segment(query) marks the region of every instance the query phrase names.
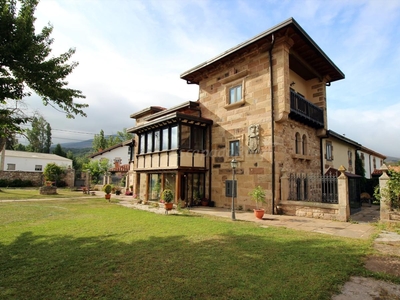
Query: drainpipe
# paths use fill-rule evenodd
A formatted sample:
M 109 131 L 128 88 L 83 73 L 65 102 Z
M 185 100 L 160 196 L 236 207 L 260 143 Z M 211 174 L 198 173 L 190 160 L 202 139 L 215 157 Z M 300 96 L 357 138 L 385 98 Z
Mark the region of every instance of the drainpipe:
M 269 50 L 269 54 L 270 76 L 270 84 L 271 106 L 271 115 L 272 147 L 272 214 L 274 214 L 275 200 L 275 149 L 274 140 L 275 142 L 274 135 L 274 124 L 275 120 L 274 115 L 274 103 L 273 82 L 273 78 L 272 57 L 272 51 L 275 41 L 274 34 L 272 34 L 271 46 Z
M 208 153 L 209 165 L 209 182 L 208 186 L 209 192 L 208 191 L 209 196 L 209 200 L 213 200 L 211 195 L 212 189 L 211 183 L 212 181 L 212 125 L 208 127 L 209 133 L 209 146 L 210 152 Z

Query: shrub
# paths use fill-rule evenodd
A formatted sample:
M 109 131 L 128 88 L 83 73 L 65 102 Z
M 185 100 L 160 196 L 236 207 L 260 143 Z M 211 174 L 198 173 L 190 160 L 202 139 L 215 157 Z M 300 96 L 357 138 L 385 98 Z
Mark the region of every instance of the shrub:
M 397 172 L 393 170 L 389 170 L 388 173 L 390 177 L 390 179 L 388 180 L 386 188 L 381 190 L 380 190 L 378 185 L 376 189 L 375 188 L 374 197 L 380 200 L 383 195 L 390 203 L 392 209 L 400 209 L 400 172 Z

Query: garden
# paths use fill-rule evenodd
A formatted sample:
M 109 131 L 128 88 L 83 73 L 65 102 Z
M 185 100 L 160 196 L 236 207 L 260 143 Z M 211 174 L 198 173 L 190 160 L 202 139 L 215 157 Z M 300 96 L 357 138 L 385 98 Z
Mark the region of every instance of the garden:
M 363 260 L 372 250 L 370 241 L 341 238 L 274 227 L 263 228 L 251 223 L 225 220 L 187 213 L 176 215 L 160 215 L 111 204 L 103 198 L 94 197 L 76 198 L 48 201 L 19 201 L 0 203 L 0 298 L 13 299 L 92 299 L 96 298 L 111 299 L 219 299 L 329 299 L 351 275 L 373 276 L 379 278 L 383 276 L 366 270 L 363 265 Z M 0 199 L 11 198 L 10 194 L 4 196 L 4 190 L 0 195 Z M 388 278 L 396 282 L 397 278 Z M 23 200 L 21 193 L 18 199 Z

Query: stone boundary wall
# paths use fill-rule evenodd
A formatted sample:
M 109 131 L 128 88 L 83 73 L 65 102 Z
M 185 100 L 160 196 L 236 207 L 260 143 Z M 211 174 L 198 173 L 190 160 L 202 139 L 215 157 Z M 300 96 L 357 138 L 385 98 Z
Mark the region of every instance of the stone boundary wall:
M 38 172 L 18 171 L 0 171 L 0 179 L 6 179 L 4 180 L 12 181 L 16 179 L 26 180 L 30 180 L 32 182 L 33 186 L 40 187 L 38 186 L 43 186 L 44 182 L 44 177 L 42 172 Z M 67 186 L 72 187 L 74 186 L 75 174 L 75 170 L 71 169 L 68 169 L 65 174 L 60 178 L 66 182 Z
M 287 200 L 289 201 L 283 201 L 278 205 L 277 212 L 281 214 L 294 216 L 314 218 L 318 219 L 333 220 L 339 220 L 339 204 L 330 204 L 314 202 L 298 201 L 293 201 Z
M 11 181 L 18 179 L 25 180 L 29 180 L 32 182 L 33 186 L 42 186 L 44 181 L 44 177 L 42 172 L 38 172 L 18 171 L 0 171 L 0 179 Z

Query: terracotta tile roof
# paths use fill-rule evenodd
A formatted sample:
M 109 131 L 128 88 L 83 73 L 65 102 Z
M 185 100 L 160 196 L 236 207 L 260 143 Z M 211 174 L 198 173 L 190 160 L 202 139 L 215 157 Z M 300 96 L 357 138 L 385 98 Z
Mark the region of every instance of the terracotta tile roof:
M 370 174 L 373 176 L 378 176 L 382 175 L 382 171 L 378 169 L 376 169 Z M 396 172 L 400 172 L 400 166 L 393 166 L 389 165 L 388 168 L 390 170 L 392 170 Z

